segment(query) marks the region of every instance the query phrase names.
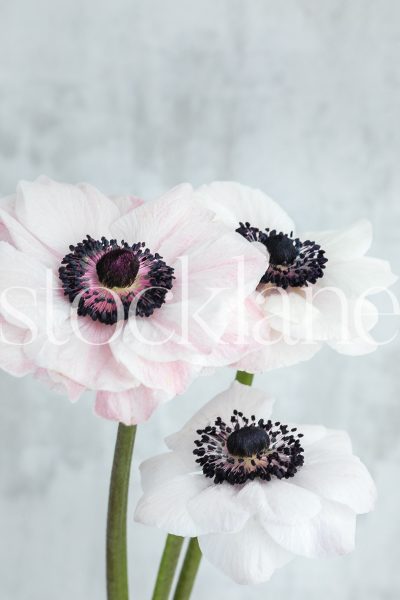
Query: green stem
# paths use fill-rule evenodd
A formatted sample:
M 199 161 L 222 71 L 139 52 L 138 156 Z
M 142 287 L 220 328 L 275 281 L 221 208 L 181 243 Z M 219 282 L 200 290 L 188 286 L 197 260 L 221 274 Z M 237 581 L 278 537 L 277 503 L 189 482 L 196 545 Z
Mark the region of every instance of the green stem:
M 189 543 L 185 558 L 177 585 L 174 597 L 174 600 L 189 600 L 200 564 L 202 555 L 197 538 L 192 538 Z
M 127 511 L 130 474 L 132 457 L 136 433 L 136 426 L 126 426 L 120 423 L 118 429 L 110 484 L 107 529 L 107 600 L 129 600 L 127 560 Z
M 254 376 L 254 374 L 249 373 L 245 371 L 237 371 L 236 377 L 236 381 L 240 382 L 241 384 L 251 386 L 253 382 Z
M 167 536 L 163 554 L 161 560 L 152 598 L 152 600 L 168 600 L 181 550 L 183 544 L 184 538 L 170 534 Z

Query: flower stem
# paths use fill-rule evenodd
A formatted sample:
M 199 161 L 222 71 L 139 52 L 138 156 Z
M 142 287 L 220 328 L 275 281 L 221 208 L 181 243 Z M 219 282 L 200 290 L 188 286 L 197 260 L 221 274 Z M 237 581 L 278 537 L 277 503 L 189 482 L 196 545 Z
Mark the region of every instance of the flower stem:
M 202 555 L 197 538 L 192 538 L 189 543 L 185 558 L 177 585 L 174 597 L 174 600 L 189 600 L 200 564 Z
M 237 371 L 236 376 L 236 381 L 240 382 L 241 384 L 251 386 L 253 382 L 254 376 L 254 374 L 249 373 L 245 371 Z
M 170 534 L 167 537 L 163 553 L 160 564 L 152 599 L 153 600 L 168 600 L 174 577 L 177 565 L 183 544 L 184 538 Z
M 136 426 L 126 426 L 120 423 L 118 429 L 110 484 L 107 529 L 107 600 L 129 600 L 127 560 L 127 511 L 130 474 L 132 457 L 136 433 Z

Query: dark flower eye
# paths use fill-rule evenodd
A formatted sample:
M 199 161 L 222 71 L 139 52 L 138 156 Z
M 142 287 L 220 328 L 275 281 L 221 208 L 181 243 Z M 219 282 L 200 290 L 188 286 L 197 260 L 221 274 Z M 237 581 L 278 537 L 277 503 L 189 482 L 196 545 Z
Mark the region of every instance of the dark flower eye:
M 304 462 L 304 453 L 300 440 L 304 435 L 297 432 L 297 428 L 291 428 L 279 422 L 259 420 L 253 415 L 250 419 L 246 417 L 242 413 L 235 410 L 228 426 L 219 416 L 213 425 L 197 431 L 199 437 L 194 443 L 196 447 L 193 452 L 197 457 L 196 462 L 200 464 L 206 477 L 213 478 L 215 483 L 221 483 L 225 481 L 231 484 L 242 484 L 249 480 L 257 478 L 269 481 L 274 477 L 280 479 L 293 477 Z
M 85 240 L 70 248 L 71 252 L 64 257 L 59 272 L 65 294 L 72 302 L 79 296 L 78 314 L 82 316 L 89 315 L 93 320 L 97 320 L 105 324 L 114 324 L 121 318 L 128 319 L 131 303 L 139 296 L 136 308 L 136 316 L 148 317 L 165 302 L 166 295 L 173 285 L 173 268 L 169 267 L 158 254 L 152 254 L 142 241 L 131 245 L 123 241 L 119 244 L 114 240 L 108 240 L 104 237 L 99 241 L 88 236 Z M 117 305 L 116 294 L 120 301 L 120 306 Z M 122 315 L 118 314 L 123 306 Z
M 240 223 L 237 232 L 251 242 L 257 241 L 261 243 L 267 248 L 269 255 L 269 264 L 260 282 L 264 284 L 271 283 L 283 288 L 294 287 L 301 287 L 316 283 L 317 279 L 323 277 L 325 265 L 328 260 L 320 246 L 313 241 L 307 240 L 303 242 L 298 238 L 293 238 L 293 233 L 287 234 L 267 229 L 263 231 L 247 223 Z

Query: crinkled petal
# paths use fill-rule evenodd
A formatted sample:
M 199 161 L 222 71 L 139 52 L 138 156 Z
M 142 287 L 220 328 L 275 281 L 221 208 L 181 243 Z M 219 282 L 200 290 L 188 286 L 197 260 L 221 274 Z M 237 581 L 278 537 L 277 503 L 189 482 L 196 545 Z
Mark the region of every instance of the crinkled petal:
M 159 390 L 154 390 L 141 385 L 132 389 L 120 392 L 113 392 L 99 391 L 96 396 L 95 410 L 96 414 L 107 419 L 117 421 L 129 425 L 134 425 L 139 424 L 148 420 L 162 401 L 169 399 L 167 395 Z
M 262 515 L 263 519 L 276 523 L 280 523 L 290 525 L 301 523 L 314 517 L 321 510 L 321 503 L 319 497 L 315 493 L 283 480 L 274 479 L 269 482 L 248 482 L 239 493 L 238 500 L 245 506 L 250 505 L 256 514 Z
M 319 495 L 324 498 L 347 505 L 356 513 L 367 513 L 373 509 L 376 499 L 376 487 L 368 471 L 358 458 L 354 456 L 339 457 L 317 462 L 313 461 L 308 464 L 307 459 L 304 465 L 296 475 L 296 484 Z
M 141 463 L 140 468 L 142 489 L 145 494 L 163 485 L 175 477 L 184 475 L 189 472 L 188 468 L 178 455 L 173 452 L 167 452 L 153 457 Z
M 366 219 L 360 219 L 351 226 L 347 228 L 339 230 L 322 231 L 308 232 L 303 234 L 301 239 L 304 240 L 308 239 L 317 242 L 325 251 L 329 264 L 340 261 L 363 257 L 370 248 L 372 241 L 372 224 Z
M 195 522 L 203 532 L 211 533 L 214 532 L 232 532 L 241 530 L 249 518 L 250 514 L 246 507 L 239 502 L 238 503 L 237 492 L 233 486 L 227 484 L 225 485 L 210 485 L 199 494 L 188 501 L 187 506 L 189 512 Z
M 331 265 L 327 264 L 326 271 L 323 278 L 323 285 L 343 290 L 346 295 L 357 298 L 362 295 L 367 296 L 382 292 L 396 282 L 397 278 L 392 271 L 389 262 L 384 260 L 367 256 Z
M 174 260 L 181 254 L 186 254 L 188 246 L 198 239 L 198 231 L 202 232 L 204 224 L 210 223 L 213 217 L 213 213 L 197 205 L 192 199 L 193 191 L 190 184 L 181 184 L 157 199 L 146 202 L 119 219 L 113 224 L 112 229 L 114 236 L 127 240 L 140 241 L 145 243 L 152 253 L 159 252 L 167 262 Z
M 183 393 L 200 373 L 201 367 L 179 360 L 162 362 L 155 360 L 146 359 L 134 352 L 130 344 L 126 342 L 127 337 L 125 333 L 124 336 L 119 336 L 111 345 L 112 351 L 117 361 L 124 365 L 128 371 L 132 373 L 133 377 L 146 386 L 153 388 L 164 390 L 170 394 L 174 395 Z
M 294 230 L 294 223 L 280 206 L 273 200 L 261 191 L 233 182 L 220 182 L 216 181 L 208 185 L 203 185 L 195 191 L 195 198 L 204 206 L 217 214 L 217 218 L 236 231 L 240 222 L 249 222 L 253 226 L 262 230 L 266 228 L 275 229 L 279 232 L 288 233 Z
M 350 553 L 354 549 L 355 541 L 355 535 L 356 515 L 351 509 L 341 504 L 324 500 L 321 511 L 310 520 L 293 526 L 286 526 L 263 520 L 262 522 L 265 529 L 278 544 L 289 552 L 311 558 L 328 558 Z
M 229 577 L 239 584 L 258 584 L 270 579 L 275 570 L 288 563 L 292 558 L 292 554 L 286 551 L 269 536 L 255 520 L 251 518 L 241 531 L 234 533 L 218 533 L 199 537 L 199 544 L 204 557 Z
M 19 250 L 29 256 L 37 260 L 45 266 L 52 268 L 59 263 L 59 256 L 53 251 L 40 242 L 34 235 L 15 218 L 2 208 L 0 211 L 0 220 L 7 231 L 7 239 Z M 5 236 L 1 234 L 1 239 L 5 239 Z
M 187 537 L 195 537 L 201 534 L 201 530 L 191 516 L 187 508 L 188 501 L 197 496 L 203 490 L 211 484 L 204 476 L 200 475 L 186 474 L 187 475 L 178 476 L 165 482 L 161 485 L 142 496 L 137 505 L 135 513 L 135 520 L 146 525 L 154 526 L 171 534 Z
M 36 238 L 63 257 L 68 252 L 69 244 L 75 244 L 81 241 L 88 235 L 96 239 L 110 236 L 110 226 L 113 221 L 119 218 L 120 213 L 116 204 L 93 187 L 84 183 L 80 187 L 48 180 L 42 180 L 34 182 L 20 182 L 17 189 L 16 212 L 16 217 Z

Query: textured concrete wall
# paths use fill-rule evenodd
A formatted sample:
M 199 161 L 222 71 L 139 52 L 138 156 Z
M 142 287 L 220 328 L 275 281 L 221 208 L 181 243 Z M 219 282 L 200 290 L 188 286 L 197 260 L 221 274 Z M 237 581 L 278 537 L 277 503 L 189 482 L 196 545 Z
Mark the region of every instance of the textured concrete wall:
M 149 197 L 184 179 L 196 184 L 218 178 L 231 178 L 263 189 L 282 202 L 303 230 L 346 225 L 361 216 L 369 216 L 375 227 L 374 253 L 391 259 L 399 272 L 399 203 L 400 5 L 396 0 L 287 0 L 283 2 L 264 0 L 72 0 L 63 3 L 52 0 L 0 0 L 0 192 L 12 192 L 18 179 L 35 177 L 41 173 L 66 181 L 89 180 L 108 193 L 129 191 Z M 93 417 L 91 396 L 74 406 L 30 380 L 16 380 L 0 374 L 0 460 L 1 470 L 0 599 L 10 600 L 104 600 L 104 521 L 115 426 Z M 356 450 L 370 467 L 377 481 L 380 497 L 375 513 L 359 520 L 357 552 L 347 558 L 323 563 L 298 559 L 261 587 L 240 589 L 208 565 L 203 564 L 194 599 L 228 597 L 232 600 L 273 598 L 319 600 L 393 600 L 400 595 L 399 545 L 400 387 L 398 372 L 398 341 L 364 358 L 345 358 L 325 350 L 309 363 L 258 378 L 258 382 L 280 398 L 281 417 L 349 429 Z M 179 426 L 198 406 L 230 381 L 232 374 L 227 371 L 196 383 L 189 393 L 165 406 L 138 434 L 137 461 L 162 449 L 161 437 Z M 148 597 L 164 536 L 132 522 L 129 534 L 133 597 L 139 600 Z M 137 497 L 138 481 L 135 462 L 132 498 Z

